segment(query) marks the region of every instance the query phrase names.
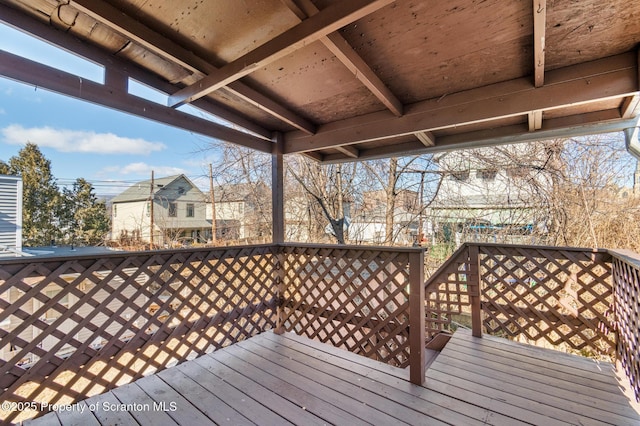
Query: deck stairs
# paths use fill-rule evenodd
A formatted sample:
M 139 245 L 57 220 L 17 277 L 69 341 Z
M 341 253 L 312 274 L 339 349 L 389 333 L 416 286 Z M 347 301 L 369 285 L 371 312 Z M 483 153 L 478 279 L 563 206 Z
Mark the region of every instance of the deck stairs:
M 434 362 L 439 354 L 446 345 L 453 335 L 447 331 L 442 331 L 437 334 L 425 344 L 426 351 L 425 352 L 425 364 L 426 370 Z

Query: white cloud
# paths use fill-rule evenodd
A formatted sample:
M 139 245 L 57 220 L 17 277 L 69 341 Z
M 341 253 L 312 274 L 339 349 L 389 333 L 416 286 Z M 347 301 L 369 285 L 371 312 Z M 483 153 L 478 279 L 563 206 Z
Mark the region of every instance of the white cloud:
M 181 168 L 170 166 L 157 166 L 151 165 L 141 162 L 137 162 L 135 163 L 131 163 L 124 166 L 113 166 L 104 168 L 99 174 L 102 176 L 107 176 L 114 177 L 114 175 L 124 175 L 147 176 L 143 179 L 149 179 L 152 170 L 156 177 L 162 177 L 180 174 L 186 174 L 187 172 Z
M 41 147 L 53 148 L 61 152 L 73 152 L 107 154 L 127 154 L 144 155 L 167 148 L 163 143 L 146 141 L 145 139 L 121 137 L 111 133 L 100 133 L 62 129 L 56 129 L 49 127 L 25 128 L 20 125 L 12 124 L 0 130 L 5 142 L 10 144 L 23 145 L 29 142 L 34 143 Z

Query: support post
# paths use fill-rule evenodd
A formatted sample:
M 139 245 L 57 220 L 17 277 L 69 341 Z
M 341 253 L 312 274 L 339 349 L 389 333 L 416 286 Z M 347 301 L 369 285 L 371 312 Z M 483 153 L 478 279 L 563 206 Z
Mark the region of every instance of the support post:
M 285 257 L 282 246 L 280 244 L 284 243 L 284 163 L 283 159 L 284 143 L 283 133 L 275 132 L 273 138 L 272 163 L 272 221 L 273 225 L 272 234 L 272 238 L 275 262 L 274 267 L 274 283 L 275 295 L 277 303 L 276 314 L 276 326 L 274 332 L 281 335 L 284 331 L 285 312 L 284 311 L 286 286 L 285 285 Z
M 467 288 L 469 293 L 471 306 L 472 326 L 472 335 L 475 337 L 482 337 L 482 316 L 480 283 L 479 262 L 479 247 L 476 245 L 470 245 L 468 248 L 468 259 L 469 263 Z
M 276 131 L 273 138 L 272 163 L 272 220 L 273 224 L 272 241 L 276 245 L 284 242 L 284 198 L 283 194 L 284 188 L 284 164 L 283 160 L 284 140 L 282 133 Z
M 210 197 L 212 216 L 211 235 L 212 233 L 211 239 L 212 245 L 216 246 L 217 242 L 216 214 L 215 199 L 214 187 L 213 180 L 213 172 L 212 165 L 210 162 L 209 167 L 209 175 L 210 193 Z
M 420 249 L 409 254 L 409 279 L 410 283 L 409 306 L 409 340 L 410 352 L 409 359 L 410 381 L 415 384 L 422 385 L 425 379 L 425 300 L 424 273 L 424 251 Z

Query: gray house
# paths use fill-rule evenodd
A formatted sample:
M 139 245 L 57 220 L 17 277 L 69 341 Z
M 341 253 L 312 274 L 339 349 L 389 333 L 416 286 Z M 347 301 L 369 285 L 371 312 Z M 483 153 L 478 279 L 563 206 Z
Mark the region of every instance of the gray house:
M 14 176 L 0 175 L 0 256 L 4 256 L 11 255 L 22 250 L 22 203 L 23 185 L 21 177 Z
M 111 200 L 112 204 L 112 240 L 119 240 L 127 239 L 142 242 L 150 242 L 152 231 L 154 244 L 170 245 L 188 242 L 207 242 L 211 237 L 211 222 L 205 218 L 207 196 L 191 181 L 184 174 L 155 179 L 152 186 L 151 180 L 138 182 Z

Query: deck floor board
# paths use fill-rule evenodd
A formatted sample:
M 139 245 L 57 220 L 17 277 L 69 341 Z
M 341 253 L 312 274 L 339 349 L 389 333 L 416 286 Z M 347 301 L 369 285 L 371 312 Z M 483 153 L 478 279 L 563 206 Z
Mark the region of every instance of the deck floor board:
M 582 382 L 578 383 L 567 380 L 567 376 L 559 377 L 555 373 L 549 374 L 552 370 L 543 368 L 528 368 L 512 359 L 498 356 L 489 354 L 481 358 L 475 357 L 476 353 L 456 345 L 452 345 L 441 360 L 441 364 L 432 366 L 436 368 L 443 368 L 448 369 L 452 367 L 477 373 L 491 380 L 497 380 L 501 383 L 528 389 L 540 394 L 556 398 L 562 406 L 566 406 L 566 402 L 572 401 L 590 408 L 594 406 L 602 410 L 618 413 L 622 411 L 632 413 L 633 411 L 626 398 L 610 389 L 606 391 L 595 387 L 591 387 Z
M 291 333 L 280 335 L 269 332 L 141 379 L 80 403 L 87 408 L 84 412 L 49 413 L 31 423 L 39 425 L 99 425 L 116 424 L 169 425 L 173 424 L 304 425 L 338 424 L 343 425 L 394 425 L 398 424 L 461 425 L 489 424 L 498 425 L 602 425 L 640 425 L 640 407 L 626 397 L 612 365 L 489 336 L 474 339 L 468 330 L 458 330 L 428 369 L 424 386 L 408 383 L 408 370 L 391 366 Z M 90 411 L 88 407 L 98 407 L 103 403 L 150 407 L 145 410 Z

